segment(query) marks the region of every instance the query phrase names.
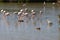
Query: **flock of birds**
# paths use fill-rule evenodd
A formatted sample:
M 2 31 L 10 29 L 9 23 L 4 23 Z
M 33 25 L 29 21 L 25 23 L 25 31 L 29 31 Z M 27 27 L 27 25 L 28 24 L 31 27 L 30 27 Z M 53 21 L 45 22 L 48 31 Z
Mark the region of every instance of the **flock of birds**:
M 32 16 L 32 17 L 36 14 L 35 10 L 28 10 L 28 8 L 24 8 L 26 9 L 22 9 L 18 12 L 13 12 L 13 13 L 18 15 L 18 22 L 23 22 L 25 20 L 21 20 L 22 17 L 27 16 L 28 18 L 29 13 L 26 11 L 30 11 L 30 13 Z M 2 9 L 1 8 L 1 13 L 6 16 L 9 16 L 10 14 L 10 13 Z M 52 21 L 51 22 L 48 18 L 47 21 L 48 25 L 52 25 L 53 24 Z M 43 11 L 39 11 L 39 14 L 42 15 L 43 13 Z M 59 20 L 60 22 L 60 15 L 58 15 Z M 38 30 L 40 30 L 40 26 L 39 28 L 35 28 Z M 45 1 L 44 3 L 44 7 L 46 5 Z M 55 5 L 55 2 L 51 3 L 54 5 Z M 26 6 L 26 4 L 23 4 L 23 6 Z

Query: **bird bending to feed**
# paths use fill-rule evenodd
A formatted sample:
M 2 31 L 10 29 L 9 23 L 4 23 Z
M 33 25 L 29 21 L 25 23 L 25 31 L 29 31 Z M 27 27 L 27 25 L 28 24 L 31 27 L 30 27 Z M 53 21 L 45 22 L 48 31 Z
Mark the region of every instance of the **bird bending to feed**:
M 5 15 L 6 16 L 10 15 L 9 12 L 6 12 Z
M 22 14 L 22 12 L 18 12 L 18 16 Z
M 23 13 L 24 16 L 27 16 L 29 14 L 27 13 Z

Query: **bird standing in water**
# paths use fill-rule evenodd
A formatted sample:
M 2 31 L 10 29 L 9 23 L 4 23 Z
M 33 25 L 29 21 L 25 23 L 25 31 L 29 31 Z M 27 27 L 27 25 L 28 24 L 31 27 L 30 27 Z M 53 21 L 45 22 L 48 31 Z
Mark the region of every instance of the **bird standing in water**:
M 40 26 L 39 28 L 35 28 L 38 30 L 41 30 Z
M 42 13 L 44 12 L 40 11 L 40 15 L 42 15 Z
M 32 19 L 33 18 L 34 18 L 36 14 L 37 13 L 33 10 L 31 10 Z
M 51 23 L 53 22 L 47 19 L 47 22 L 49 26 L 52 26 L 53 23 Z
M 9 12 L 6 12 L 5 15 L 6 16 L 10 15 Z
M 2 9 L 1 12 L 2 13 L 6 16 L 10 15 L 8 11 L 7 13 L 6 11 Z

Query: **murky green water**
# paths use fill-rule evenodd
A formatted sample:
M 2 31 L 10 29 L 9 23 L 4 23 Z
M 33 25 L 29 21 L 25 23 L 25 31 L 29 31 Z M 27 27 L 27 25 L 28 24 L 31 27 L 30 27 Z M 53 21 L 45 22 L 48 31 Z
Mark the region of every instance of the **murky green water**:
M 37 13 L 34 19 L 33 18 L 29 19 L 29 17 L 24 17 L 23 20 L 24 18 L 24 22 L 19 23 L 21 22 L 17 22 L 18 17 L 16 16 L 18 15 L 13 14 L 14 11 L 18 11 L 20 9 L 24 7 L 20 6 L 23 4 L 19 4 L 13 3 L 14 4 L 10 3 L 9 4 L 7 3 L 2 3 L 4 4 L 0 5 L 0 9 L 3 9 L 8 11 L 12 14 L 10 16 L 4 17 L 3 14 L 0 14 L 0 40 L 60 40 L 60 31 L 58 30 L 60 26 L 59 22 L 58 24 L 58 19 L 57 15 L 59 15 L 60 13 L 60 7 L 59 7 L 56 5 L 53 6 L 51 3 L 47 3 L 45 7 L 44 8 L 42 3 L 40 4 L 41 3 L 36 4 L 35 2 L 35 4 L 31 3 L 32 4 L 27 4 L 27 6 L 26 6 L 29 10 L 34 9 L 36 12 Z M 53 25 L 49 27 L 46 20 L 48 19 L 51 20 L 53 24 Z M 43 12 L 42 16 L 39 15 L 39 11 L 42 10 Z M 40 27 L 42 29 L 40 30 L 36 30 L 37 27 Z M 30 15 L 30 17 L 31 17 L 31 16 Z

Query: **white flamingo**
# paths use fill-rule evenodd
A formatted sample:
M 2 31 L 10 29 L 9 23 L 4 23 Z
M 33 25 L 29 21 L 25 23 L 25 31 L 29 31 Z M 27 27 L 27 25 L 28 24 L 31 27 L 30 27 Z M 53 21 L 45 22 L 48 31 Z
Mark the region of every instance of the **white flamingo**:
M 29 14 L 27 13 L 23 13 L 24 16 L 27 16 Z
M 31 10 L 31 14 L 34 15 L 37 13 L 33 10 Z
M 18 15 L 21 15 L 22 13 L 23 12 L 18 12 Z
M 6 16 L 10 15 L 9 12 L 6 12 L 5 15 Z
M 5 11 L 3 10 L 2 8 L 1 12 Z
M 33 12 L 30 14 L 34 15 L 37 13 Z
M 31 12 L 34 12 L 34 10 L 31 10 Z
M 5 14 L 3 13 L 6 13 L 6 11 L 2 9 L 1 12 L 1 13 Z
M 6 12 L 6 11 L 2 9 L 1 12 L 6 16 L 10 15 L 9 14 L 9 12 Z
M 21 9 L 20 12 L 23 12 L 24 10 L 25 9 Z
M 58 29 L 60 32 L 60 27 Z
M 44 7 L 46 4 L 44 0 L 44 2 Z

